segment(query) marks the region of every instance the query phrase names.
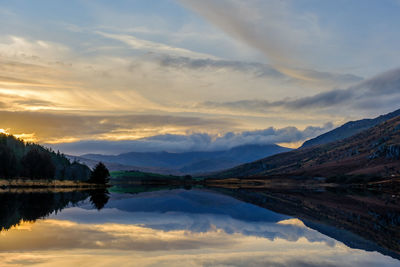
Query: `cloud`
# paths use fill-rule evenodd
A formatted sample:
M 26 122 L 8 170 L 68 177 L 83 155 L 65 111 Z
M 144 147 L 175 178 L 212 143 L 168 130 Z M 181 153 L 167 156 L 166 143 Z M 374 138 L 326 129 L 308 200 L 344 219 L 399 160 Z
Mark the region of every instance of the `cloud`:
M 71 248 L 100 249 L 147 251 L 168 250 L 191 249 L 199 248 L 203 246 L 221 247 L 225 244 L 216 237 L 202 237 L 199 235 L 183 235 L 182 231 L 178 231 L 167 233 L 135 225 L 107 224 L 98 225 L 86 224 L 79 224 L 69 221 L 48 220 L 41 222 L 37 222 L 32 226 L 34 231 L 23 231 L 25 238 L 37 240 L 34 242 L 26 242 L 17 237 L 22 233 L 10 230 L 7 246 L 0 244 L 0 249 L 3 251 L 7 249 L 12 250 L 21 250 L 25 251 L 34 250 L 52 250 L 69 249 Z
M 196 105 L 197 102 L 223 102 L 249 98 L 262 98 L 278 99 L 287 94 L 296 96 L 306 92 L 326 90 L 332 86 L 353 83 L 359 79 L 355 76 L 300 70 L 315 78 L 311 81 L 304 81 L 288 76 L 267 64 L 210 58 L 201 58 L 190 55 L 173 55 L 166 50 L 148 54 L 144 51 L 134 52 L 122 44 L 113 50 L 102 49 L 107 43 L 93 44 L 89 47 L 84 44 L 78 52 L 71 48 L 61 49 L 57 43 L 26 39 L 19 37 L 15 40 L 0 42 L 0 48 L 22 52 L 12 57 L 10 53 L 0 61 L 0 69 L 2 73 L 0 80 L 0 94 L 7 95 L 8 111 L 41 110 L 62 110 L 87 114 L 92 112 L 113 114 L 140 113 L 191 112 L 197 112 L 197 116 L 226 116 L 225 111 L 211 110 Z M 44 43 L 49 51 L 42 53 Z M 258 124 L 257 128 L 266 127 L 262 125 Z M 242 124 L 248 123 L 248 118 Z
M 277 101 L 259 100 L 244 100 L 220 103 L 211 101 L 198 104 L 201 106 L 212 108 L 225 108 L 235 110 L 242 110 L 262 112 L 270 111 L 275 109 L 286 110 L 323 110 L 335 108 L 337 113 L 341 113 L 340 107 L 344 107 L 348 110 L 367 110 L 373 108 L 375 112 L 381 110 L 392 111 L 399 108 L 400 92 L 400 69 L 396 69 L 381 74 L 344 89 L 336 89 L 321 93 L 311 96 L 294 99 L 285 99 Z
M 166 67 L 181 69 L 204 70 L 226 70 L 226 69 L 240 72 L 251 73 L 256 77 L 261 78 L 266 77 L 283 80 L 282 82 L 290 80 L 298 82 L 296 77 L 289 76 L 270 65 L 256 62 L 233 61 L 227 60 L 205 58 L 197 59 L 186 57 L 175 57 L 166 55 L 158 57 L 158 60 L 161 66 Z M 361 81 L 364 78 L 349 74 L 339 74 L 302 69 L 295 70 L 305 76 L 310 77 L 311 81 L 322 81 L 326 84 L 333 84 L 337 86 L 344 84 L 349 84 Z
M 361 103 L 366 103 L 370 100 L 377 101 L 387 97 L 399 99 L 400 97 L 400 68 L 385 72 L 346 89 L 338 89 L 316 95 L 312 97 L 308 97 L 292 101 L 288 103 L 288 106 L 295 108 L 320 107 L 327 107 L 338 106 L 346 104 L 350 107 L 355 107 L 359 109 L 366 109 L 370 108 L 370 105 L 364 105 Z M 390 105 L 392 103 L 388 102 L 386 103 Z M 400 107 L 398 106 L 394 108 Z
M 119 41 L 129 45 L 132 49 L 143 50 L 150 52 L 163 53 L 173 55 L 184 55 L 194 57 L 212 57 L 211 55 L 195 52 L 188 49 L 177 47 L 172 46 L 162 43 L 155 42 L 138 38 L 132 35 L 122 34 L 114 34 L 97 31 L 96 33 L 104 37 Z
M 77 155 L 89 153 L 112 154 L 116 154 L 130 152 L 151 152 L 164 151 L 175 152 L 198 151 L 216 151 L 229 149 L 233 147 L 250 144 L 264 144 L 291 143 L 303 141 L 321 134 L 333 128 L 332 122 L 320 127 L 308 126 L 303 131 L 295 127 L 288 127 L 277 129 L 272 127 L 262 130 L 236 132 L 231 132 L 221 135 L 210 134 L 206 133 L 178 134 L 169 134 L 157 135 L 136 140 L 122 140 L 118 141 L 96 140 L 85 140 L 76 142 L 55 144 L 50 145 L 55 149 L 58 149 L 66 153 Z
M 375 76 L 361 83 L 354 88 L 356 89 L 369 91 L 370 96 L 376 96 L 388 94 L 396 94 L 400 93 L 400 68 L 395 68 L 397 69 L 390 70 Z
M 146 251 L 200 249 L 205 247 L 216 248 L 220 247 L 230 248 L 235 244 L 240 244 L 244 239 L 248 241 L 260 238 L 272 245 L 277 239 L 284 240 L 294 243 L 302 239 L 306 239 L 308 243 L 317 243 L 330 247 L 334 247 L 336 241 L 314 230 L 307 227 L 298 219 L 287 220 L 289 217 L 246 203 L 210 192 L 176 190 L 172 191 L 151 192 L 147 194 L 111 201 L 107 205 L 100 213 L 96 210 L 86 206 L 68 208 L 46 220 L 40 220 L 34 223 L 24 222 L 12 229 L 8 230 L 6 237 L 7 241 L 0 244 L 0 250 L 18 250 L 23 251 L 40 250 L 81 249 L 101 249 Z M 38 242 L 25 242 L 34 238 Z M 211 208 L 210 203 L 214 204 Z
M 383 100 L 387 100 L 388 97 L 396 100 L 400 99 L 400 68 L 385 72 L 376 76 L 359 83 L 346 89 L 337 89 L 315 95 L 311 97 L 307 97 L 292 101 L 287 101 L 286 106 L 293 108 L 312 108 L 317 107 L 321 108 L 328 107 L 342 106 L 346 105 L 350 108 L 361 109 L 368 109 L 372 107 L 366 103 L 370 101 L 379 102 Z M 390 110 L 394 108 L 399 108 L 398 104 L 393 106 L 393 102 L 388 101 L 385 108 Z
M 34 85 L 39 84 L 40 86 L 40 83 L 38 83 L 35 81 L 31 80 L 27 80 L 14 77 L 12 77 L 0 76 L 0 83 L 15 84 L 24 84 L 29 85 L 36 84 Z
M 12 134 L 33 133 L 39 139 L 35 140 L 44 143 L 61 142 L 92 138 L 117 140 L 124 139 L 135 139 L 167 132 L 176 133 L 185 133 L 188 128 L 199 131 L 212 128 L 221 130 L 227 127 L 233 127 L 237 124 L 231 120 L 183 116 L 139 114 L 135 115 L 83 115 L 59 113 L 41 112 L 14 112 L 0 111 L 0 122 L 1 128 L 9 129 Z
M 235 0 L 231 1 L 225 0 L 217 1 L 207 0 L 203 1 L 189 0 L 180 0 L 181 3 L 197 12 L 207 20 L 219 28 L 232 37 L 263 53 L 274 66 L 288 75 L 306 80 L 310 78 L 295 70 L 296 67 L 304 67 L 307 62 L 301 54 L 304 52 L 305 47 L 310 47 L 315 40 L 321 41 L 327 39 L 328 33 L 320 29 L 317 17 L 309 13 L 303 14 L 296 13 L 292 11 L 288 1 L 277 0 L 269 1 L 247 1 Z
M 353 92 L 350 90 L 335 90 L 323 93 L 310 97 L 306 97 L 295 100 L 285 102 L 286 107 L 294 109 L 314 108 L 316 107 L 321 108 L 325 107 L 334 106 L 350 100 L 353 96 Z
M 284 133 L 256 136 L 240 136 L 240 132 L 251 129 L 263 129 L 271 124 L 282 129 L 289 125 L 303 128 L 308 125 L 321 125 L 327 121 L 339 121 L 331 118 L 340 113 L 341 119 L 348 114 L 343 107 L 349 106 L 364 110 L 368 107 L 376 111 L 384 106 L 388 109 L 396 105 L 396 88 L 384 81 L 396 79 L 396 71 L 374 82 L 362 82 L 358 84 L 370 89 L 360 89 L 359 94 L 347 89 L 337 89 L 312 95 L 315 91 L 320 92 L 334 87 L 343 88 L 360 80 L 357 76 L 300 69 L 296 71 L 310 78 L 306 81 L 290 76 L 269 64 L 203 57 L 170 45 L 145 41 L 133 36 L 115 33 L 105 38 L 99 38 L 98 33 L 88 33 L 89 43 L 80 43 L 79 49 L 49 41 L 12 36 L 0 38 L 0 85 L 1 109 L 0 128 L 9 129 L 11 133 L 33 136 L 41 143 L 72 142 L 82 140 L 135 140 L 155 136 L 154 140 L 149 139 L 144 142 L 134 143 L 134 148 L 157 150 L 214 149 L 249 143 L 283 142 L 301 139 L 293 137 L 283 138 Z M 157 140 L 161 136 L 168 138 L 181 135 L 193 137 L 187 140 L 175 141 Z M 121 151 L 125 148 L 104 141 L 105 151 Z M 342 107 L 339 111 L 330 111 L 329 116 L 322 116 L 320 111 Z M 219 138 L 228 132 L 234 132 L 235 139 Z M 298 116 L 299 110 L 304 111 L 308 117 Z M 111 43 L 116 49 L 107 50 Z M 146 49 L 153 50 L 146 54 Z
M 249 72 L 254 72 L 258 76 L 270 76 L 282 78 L 286 76 L 272 67 L 265 64 L 257 63 L 251 63 L 238 61 L 220 60 L 212 59 L 208 58 L 204 59 L 195 59 L 187 57 L 180 57 L 164 56 L 159 58 L 159 62 L 161 66 L 182 69 L 204 70 L 209 69 L 231 69 L 236 71 Z

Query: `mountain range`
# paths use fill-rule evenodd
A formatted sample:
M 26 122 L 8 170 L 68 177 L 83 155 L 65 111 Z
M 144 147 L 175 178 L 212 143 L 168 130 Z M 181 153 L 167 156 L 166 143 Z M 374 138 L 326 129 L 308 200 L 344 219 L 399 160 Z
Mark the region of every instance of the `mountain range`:
M 137 170 L 141 171 L 180 175 L 183 174 L 194 174 L 207 173 L 230 168 L 242 164 L 279 153 L 290 151 L 291 149 L 272 144 L 270 145 L 245 145 L 232 148 L 228 150 L 218 151 L 198 151 L 177 153 L 165 152 L 133 152 L 116 155 L 86 154 L 79 157 L 70 156 L 71 159 L 75 159 L 90 166 L 94 166 L 97 162 L 102 161 L 111 170 Z
M 324 144 L 335 141 L 341 140 L 354 135 L 370 128 L 383 122 L 395 117 L 400 116 L 400 109 L 392 112 L 372 119 L 365 119 L 354 121 L 350 121 L 339 127 L 335 129 L 314 138 L 306 141 L 300 148 L 304 148 L 309 147 L 316 145 Z
M 165 152 L 133 152 L 116 155 L 86 154 L 79 157 L 71 157 L 91 167 L 101 160 L 111 170 L 135 170 L 165 174 L 181 175 L 185 174 L 200 175 L 210 174 L 214 177 L 235 177 L 258 176 L 282 174 L 326 176 L 371 174 L 369 175 L 397 175 L 397 171 L 392 170 L 398 147 L 397 133 L 385 134 L 400 115 L 400 109 L 393 112 L 371 119 L 365 119 L 348 122 L 337 128 L 305 142 L 299 149 L 293 150 L 273 144 L 269 145 L 244 145 L 221 151 L 197 151 L 177 153 Z M 393 156 L 385 153 L 395 153 Z M 392 130 L 397 128 L 393 125 Z
M 241 165 L 228 170 L 217 173 L 212 177 L 224 178 L 229 177 L 261 177 L 278 175 L 293 176 L 322 177 L 358 176 L 381 177 L 398 177 L 400 174 L 400 115 L 383 122 L 344 139 L 340 140 L 298 149 L 288 152 L 275 155 L 253 162 Z M 347 127 L 342 127 L 336 130 L 336 136 Z

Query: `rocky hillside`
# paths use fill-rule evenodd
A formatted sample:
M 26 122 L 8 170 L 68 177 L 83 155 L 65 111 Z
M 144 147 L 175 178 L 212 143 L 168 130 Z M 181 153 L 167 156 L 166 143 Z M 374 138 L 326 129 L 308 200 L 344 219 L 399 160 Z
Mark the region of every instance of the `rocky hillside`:
M 341 126 L 335 129 L 310 140 L 307 141 L 300 147 L 303 148 L 309 147 L 317 145 L 326 144 L 330 142 L 337 141 L 351 136 L 361 132 L 388 120 L 400 115 L 400 109 L 393 112 L 377 117 L 373 119 L 364 119 L 356 121 L 352 121 L 348 122 Z
M 364 176 L 384 178 L 398 176 L 400 175 L 400 115 L 376 126 L 343 140 L 301 149 L 268 157 L 251 163 L 245 164 L 216 174 L 213 176 L 219 178 L 232 177 L 267 176 L 280 175 L 291 176 L 330 177 L 353 176 Z

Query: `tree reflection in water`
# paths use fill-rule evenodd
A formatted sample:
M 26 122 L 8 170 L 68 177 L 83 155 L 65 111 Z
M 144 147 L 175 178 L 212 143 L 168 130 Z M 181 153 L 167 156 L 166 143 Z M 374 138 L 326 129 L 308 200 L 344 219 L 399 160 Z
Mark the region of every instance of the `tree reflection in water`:
M 45 191 L 47 192 L 23 192 L 25 191 L 19 192 L 17 191 L 0 193 L 0 231 L 6 230 L 21 223 L 23 221 L 33 222 L 39 219 L 47 217 L 54 212 L 57 213 L 68 206 L 74 206 L 88 198 L 95 208 L 99 210 L 105 206 L 109 199 L 109 193 L 107 189 L 98 189 L 94 190 L 87 190 L 63 192 Z
M 91 190 L 90 193 L 90 201 L 94 207 L 98 210 L 101 210 L 107 203 L 110 197 L 107 189 L 103 188 L 104 189 L 99 189 Z

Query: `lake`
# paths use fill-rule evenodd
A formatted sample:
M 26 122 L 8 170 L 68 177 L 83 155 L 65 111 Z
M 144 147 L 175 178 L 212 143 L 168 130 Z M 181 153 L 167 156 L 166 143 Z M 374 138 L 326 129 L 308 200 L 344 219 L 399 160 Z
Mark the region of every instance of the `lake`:
M 213 266 L 400 266 L 398 230 L 399 212 L 394 208 L 388 211 L 381 208 L 374 213 L 371 209 L 383 202 L 385 207 L 398 206 L 396 202 L 391 202 L 381 196 L 371 197 L 368 193 L 330 192 L 323 191 L 282 193 L 277 191 L 257 191 L 218 189 L 142 189 L 120 189 L 85 191 L 60 190 L 52 192 L 44 190 L 20 191 L 3 191 L 0 195 L 0 266 Z M 383 216 L 389 216 L 389 222 L 383 222 Z M 341 204 L 335 209 L 340 198 Z

